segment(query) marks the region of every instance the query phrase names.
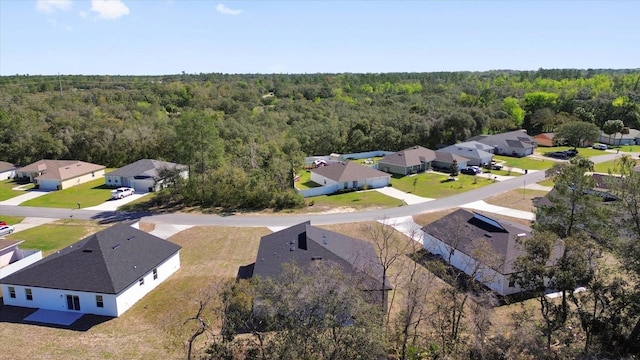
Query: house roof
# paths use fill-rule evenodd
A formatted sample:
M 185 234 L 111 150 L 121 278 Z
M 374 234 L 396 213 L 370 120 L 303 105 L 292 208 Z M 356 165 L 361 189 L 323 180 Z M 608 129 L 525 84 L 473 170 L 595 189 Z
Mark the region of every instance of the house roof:
M 493 154 L 478 148 L 473 144 L 467 146 L 462 143 L 448 146 L 438 150 L 438 152 L 446 152 L 451 153 L 471 159 L 477 159 L 482 160 L 493 157 Z M 475 141 L 472 143 L 476 143 Z
M 634 129 L 628 129 L 628 133 L 623 133 L 617 132 L 614 134 L 609 135 L 604 133 L 603 131 L 600 131 L 601 136 L 607 137 L 611 136 L 611 139 L 631 139 L 631 140 L 635 139 L 640 138 L 640 130 Z
M 14 164 L 8 162 L 2 161 L 0 161 L 0 172 L 8 171 L 9 170 L 13 170 L 17 168 Z
M 534 148 L 536 143 L 534 139 L 523 130 L 517 130 L 515 131 L 492 135 L 481 135 L 469 139 L 470 141 L 474 140 L 482 143 L 496 147 L 525 148 Z
M 260 243 L 253 274 L 263 277 L 277 278 L 282 270 L 282 265 L 293 261 L 299 266 L 303 268 L 309 265 L 314 261 L 331 261 L 341 266 L 346 273 L 366 276 L 363 285 L 366 289 L 381 289 L 382 268 L 377 259 L 377 255 L 371 243 L 335 232 L 312 226 L 308 221 L 262 237 Z
M 40 173 L 40 175 L 35 178 L 42 180 L 67 180 L 96 171 L 103 170 L 105 166 L 74 160 L 53 160 L 43 159 L 28 165 L 19 169 L 20 172 L 27 173 Z
M 108 176 L 131 177 L 141 177 L 158 178 L 160 170 L 169 169 L 186 170 L 188 166 L 169 162 L 150 159 L 142 159 L 122 167 L 112 172 L 105 174 Z
M 517 238 L 531 238 L 531 229 L 525 226 L 500 219 L 491 218 L 478 213 L 472 212 L 463 209 L 459 209 L 423 227 L 422 230 L 427 233 L 468 256 L 473 257 L 476 251 L 486 251 L 480 248 L 486 244 L 496 260 L 494 264 L 487 264 L 503 275 L 515 273 L 513 263 L 516 258 L 525 254 L 524 248 L 518 243 Z
M 554 133 L 542 133 L 535 136 L 533 138 L 537 140 L 538 138 L 550 140 L 554 140 L 553 139 L 555 135 Z
M 2 279 L 1 283 L 16 285 L 110 294 L 118 294 L 146 274 L 179 251 L 181 247 L 177 245 L 125 224 L 118 224 L 89 236 L 33 264 Z
M 421 146 L 413 146 L 413 147 L 388 155 L 382 158 L 378 163 L 381 163 L 406 167 L 414 166 L 433 161 L 435 158 L 435 151 L 425 148 Z
M 468 158 L 454 154 L 455 153 L 435 151 L 435 161 L 438 161 L 448 163 L 452 163 L 454 159 L 458 162 L 465 162 L 469 160 Z
M 370 167 L 361 165 L 355 162 L 338 162 L 313 169 L 310 171 L 337 182 L 355 181 L 359 180 L 384 177 L 390 177 L 390 174 L 377 170 Z
M 15 246 L 23 242 L 23 240 L 16 240 L 12 239 L 0 238 L 0 251 L 7 249 L 7 248 Z

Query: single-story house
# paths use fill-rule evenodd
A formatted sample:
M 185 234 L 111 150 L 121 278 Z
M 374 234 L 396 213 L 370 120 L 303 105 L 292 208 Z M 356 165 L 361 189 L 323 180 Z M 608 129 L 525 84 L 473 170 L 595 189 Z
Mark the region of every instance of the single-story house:
M 600 135 L 598 142 L 614 146 L 629 145 L 640 145 L 640 130 L 628 128 L 624 128 L 622 133 L 618 132 L 610 135 L 606 134 L 601 130 Z
M 14 178 L 16 175 L 16 171 L 18 167 L 11 163 L 3 161 L 0 161 L 0 181 L 3 180 Z
M 378 161 L 378 169 L 385 172 L 394 174 L 405 175 L 422 172 L 431 168 L 431 163 L 435 158 L 435 151 L 419 146 L 413 146 L 413 147 L 394 153 L 387 155 Z
M 257 276 L 277 279 L 281 274 L 283 264 L 294 262 L 304 270 L 309 271 L 312 264 L 317 261 L 332 262 L 341 267 L 343 272 L 347 275 L 357 277 L 364 291 L 371 293 L 371 300 L 377 303 L 381 301 L 380 291 L 385 291 L 385 307 L 386 305 L 386 294 L 391 288 L 388 281 L 383 287 L 382 267 L 377 259 L 377 254 L 371 243 L 335 232 L 313 226 L 307 221 L 261 237 L 256 260 L 252 267 L 254 272 L 245 275 L 248 277 Z
M 536 141 L 537 146 L 547 147 L 551 147 L 555 145 L 554 144 L 553 139 L 555 134 L 553 133 L 542 133 L 535 136 L 534 137 L 535 143 Z
M 503 155 L 519 157 L 527 156 L 533 154 L 536 144 L 535 140 L 527 134 L 525 130 L 517 130 L 510 132 L 492 135 L 481 135 L 470 138 L 468 141 L 477 141 L 484 144 L 492 146 L 496 155 Z
M 493 157 L 493 152 L 482 150 L 488 148 L 493 151 L 490 146 L 474 141 L 462 143 L 451 145 L 438 150 L 436 151 L 450 153 L 467 158 L 468 160 L 466 164 L 476 166 L 482 166 L 491 162 Z
M 42 252 L 38 250 L 28 250 L 19 248 L 19 245 L 25 241 L 21 240 L 17 240 L 2 238 L 0 238 L 0 279 L 1 279 L 23 268 L 42 259 Z
M 5 305 L 117 317 L 122 314 L 180 268 L 179 251 L 182 247 L 125 224 L 118 224 L 89 236 L 35 263 L 0 280 Z
M 457 163 L 458 170 L 462 169 L 468 166 L 468 159 L 466 158 L 452 153 L 436 151 L 435 154 L 435 158 L 432 162 L 432 168 L 436 169 L 449 172 L 452 164 L 455 159 Z
M 47 190 L 61 190 L 99 178 L 104 175 L 105 166 L 74 160 L 50 160 L 44 159 L 23 167 L 16 171 L 18 178 L 28 179 L 31 182 L 36 183 L 40 189 Z
M 187 166 L 170 162 L 150 159 L 142 159 L 135 162 L 108 173 L 105 176 L 105 183 L 107 186 L 120 187 L 130 187 L 139 193 L 153 192 L 159 190 L 168 185 L 168 180 L 164 171 L 167 170 L 175 170 L 181 178 L 187 179 L 189 175 Z
M 320 167 L 310 170 L 311 174 L 310 180 L 321 185 L 337 185 L 336 191 L 346 189 L 357 189 L 365 187 L 374 189 L 384 187 L 390 185 L 390 175 L 386 173 L 367 166 L 361 165 L 355 162 L 350 161 L 348 162 L 339 162 Z
M 453 266 L 469 275 L 475 275 L 475 279 L 500 295 L 509 295 L 523 291 L 514 282 L 512 276 L 517 273 L 513 266 L 516 258 L 525 254 L 524 248 L 518 243 L 518 239 L 526 239 L 531 237 L 531 228 L 522 225 L 488 217 L 484 215 L 462 209 L 458 209 L 452 213 L 441 218 L 423 227 L 424 236 L 423 243 L 426 250 L 441 257 Z M 562 250 L 558 244 L 554 249 L 553 256 L 554 261 L 562 255 Z

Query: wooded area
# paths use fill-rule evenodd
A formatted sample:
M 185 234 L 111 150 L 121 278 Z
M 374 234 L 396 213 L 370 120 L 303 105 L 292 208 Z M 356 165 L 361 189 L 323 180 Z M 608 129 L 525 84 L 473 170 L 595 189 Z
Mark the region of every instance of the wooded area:
M 184 204 L 231 208 L 281 208 L 301 205 L 302 200 L 291 188 L 292 169 L 300 166 L 304 156 L 356 152 L 380 149 L 394 151 L 418 144 L 433 149 L 483 133 L 496 133 L 523 127 L 532 135 L 553 130 L 562 124 L 574 120 L 586 121 L 601 127 L 609 120 L 621 120 L 625 126 L 640 128 L 640 70 L 542 70 L 535 71 L 448 72 L 434 73 L 257 75 L 189 74 L 161 76 L 17 76 L 0 77 L 0 159 L 24 165 L 45 158 L 82 160 L 117 168 L 142 158 L 161 159 L 190 165 L 192 179 L 173 192 L 173 200 Z

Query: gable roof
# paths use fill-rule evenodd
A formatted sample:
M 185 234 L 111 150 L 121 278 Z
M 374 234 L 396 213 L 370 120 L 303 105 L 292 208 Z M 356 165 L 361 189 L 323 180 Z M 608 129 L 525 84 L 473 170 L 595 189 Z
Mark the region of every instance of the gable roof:
M 2 279 L 2 283 L 25 286 L 111 294 L 118 294 L 146 274 L 179 251 L 181 247 L 177 245 L 125 224 L 118 224 L 89 236 L 33 264 Z
M 478 148 L 473 145 L 469 145 L 469 147 L 464 146 L 462 142 L 462 144 L 454 144 L 438 150 L 438 152 L 444 152 L 451 153 L 471 159 L 484 159 L 493 157 L 493 154 Z
M 458 162 L 464 161 L 465 162 L 469 160 L 468 158 L 454 154 L 455 153 L 435 151 L 435 161 L 438 161 L 448 163 L 452 163 L 454 159 Z
M 17 169 L 17 167 L 13 164 L 8 162 L 2 161 L 0 161 L 0 172 Z
M 390 177 L 390 174 L 377 170 L 370 167 L 361 165 L 355 162 L 348 161 L 350 162 L 337 162 L 313 169 L 310 171 L 337 182 L 355 181 L 359 180 L 384 177 Z
M 534 139 L 523 130 L 518 130 L 499 134 L 489 135 L 482 135 L 470 138 L 470 141 L 474 140 L 482 143 L 496 147 L 526 148 L 534 148 L 536 144 Z
M 41 174 L 35 178 L 42 180 L 48 179 L 53 180 L 61 180 L 61 181 L 70 179 L 96 171 L 103 170 L 105 166 L 74 160 L 55 160 L 43 159 L 19 169 L 20 172 L 27 173 L 37 173 Z
M 382 268 L 378 262 L 376 253 L 372 245 L 365 241 L 313 226 L 309 221 L 266 235 L 261 238 L 253 273 L 262 277 L 268 277 L 277 278 L 281 272 L 283 264 L 294 261 L 299 267 L 304 267 L 315 261 L 331 261 L 341 266 L 346 274 L 363 274 L 368 277 L 363 284 L 364 288 L 381 290 Z
M 170 162 L 151 159 L 142 159 L 122 167 L 112 172 L 105 174 L 108 176 L 131 177 L 141 177 L 158 178 L 160 170 L 169 169 L 186 170 L 187 166 Z
M 462 209 L 459 209 L 423 227 L 422 230 L 427 233 L 468 256 L 473 258 L 474 253 L 482 243 L 486 243 L 491 253 L 497 257 L 497 264 L 489 264 L 495 270 L 502 274 L 511 274 L 515 272 L 513 263 L 516 258 L 525 254 L 524 248 L 518 243 L 517 238 L 531 238 L 531 228 L 522 225 L 492 218 Z
M 381 163 L 406 167 L 414 166 L 433 161 L 435 158 L 435 153 L 433 150 L 425 148 L 421 146 L 413 146 L 413 147 L 388 155 L 379 160 L 378 163 Z

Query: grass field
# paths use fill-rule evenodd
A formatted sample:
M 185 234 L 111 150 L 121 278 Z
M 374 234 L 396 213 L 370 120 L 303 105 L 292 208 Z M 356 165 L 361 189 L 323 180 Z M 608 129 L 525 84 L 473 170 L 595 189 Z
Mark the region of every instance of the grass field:
M 522 189 L 517 189 L 485 199 L 484 201 L 490 204 L 511 208 L 524 211 L 535 212 L 535 207 L 533 203 L 534 199 L 545 196 L 548 192 L 544 191 Z
M 453 195 L 491 184 L 494 181 L 485 178 L 461 174 L 457 176 L 458 181 L 446 181 L 450 176 L 440 173 L 427 172 L 411 176 L 397 177 L 392 177 L 391 182 L 392 186 L 397 189 L 415 195 L 430 198 L 440 198 Z
M 393 207 L 402 205 L 402 201 L 382 194 L 374 190 L 351 192 L 340 194 L 318 196 L 307 198 L 307 204 L 311 205 L 299 210 L 303 212 L 318 212 L 329 211 L 338 208 L 349 208 L 355 210 L 374 207 L 383 208 Z
M 59 220 L 53 223 L 42 225 L 7 236 L 9 238 L 19 240 L 24 240 L 24 243 L 20 245 L 21 248 L 42 250 L 44 257 L 75 242 L 80 239 L 105 228 L 104 226 L 99 226 L 94 223 L 84 221 L 68 220 Z
M 509 166 L 522 169 L 533 170 L 544 170 L 552 167 L 556 163 L 551 160 L 546 160 L 528 157 L 524 157 L 520 158 L 506 156 L 496 155 L 493 157 L 495 161 L 505 161 L 505 167 Z
M 299 180 L 295 182 L 295 187 L 300 190 L 322 186 L 320 185 L 315 183 L 310 180 L 311 176 L 311 172 L 308 170 L 302 170 L 297 174 L 300 178 Z
M 619 150 L 623 152 L 640 152 L 640 145 L 623 145 L 621 146 L 609 146 L 609 148 Z
M 12 188 L 20 185 L 20 184 L 12 180 L 3 180 L 5 181 L 0 181 L 0 201 L 2 201 L 21 195 L 25 193 L 24 191 L 18 190 L 12 190 Z M 33 187 L 33 184 L 32 186 L 29 187 Z
M 618 174 L 617 167 L 619 161 L 617 158 L 616 160 L 612 160 L 605 162 L 595 164 L 594 168 L 595 172 L 607 173 L 610 171 L 614 174 Z M 635 159 L 631 159 L 635 162 L 636 165 L 640 164 L 640 160 Z
M 590 148 L 578 148 L 578 155 L 584 157 L 589 157 L 602 155 L 607 153 L 600 150 L 595 149 L 588 147 Z M 540 154 L 540 155 L 544 155 L 548 153 L 568 150 L 574 148 L 569 146 L 559 146 L 557 147 L 540 147 L 536 149 L 536 152 Z
M 8 216 L 0 215 L 0 220 L 5 221 L 6 223 L 10 225 L 14 225 L 21 222 L 24 218 L 25 217 Z
M 104 178 L 100 178 L 86 183 L 74 186 L 64 190 L 53 191 L 46 195 L 24 202 L 20 206 L 46 207 L 61 208 L 77 208 L 79 203 L 81 208 L 89 207 L 97 205 L 109 200 L 113 189 L 104 185 Z

